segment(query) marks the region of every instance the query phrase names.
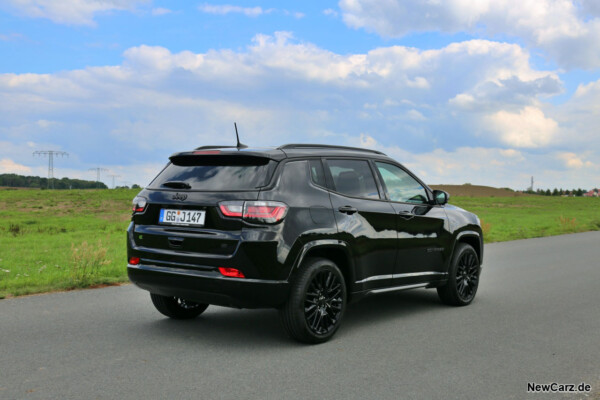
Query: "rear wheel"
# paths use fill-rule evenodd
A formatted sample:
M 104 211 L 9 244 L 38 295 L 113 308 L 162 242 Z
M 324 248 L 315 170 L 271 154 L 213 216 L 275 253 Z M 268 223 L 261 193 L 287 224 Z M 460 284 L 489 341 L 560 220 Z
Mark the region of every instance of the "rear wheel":
M 472 246 L 465 243 L 458 243 L 449 271 L 448 282 L 443 286 L 437 288 L 438 294 L 441 300 L 446 304 L 457 306 L 464 306 L 470 304 L 473 300 L 476 294 L 478 287 L 481 268 L 477 254 Z
M 169 297 L 151 293 L 150 295 L 153 303 L 157 310 L 167 317 L 175 319 L 191 319 L 196 317 L 206 310 L 209 304 L 196 303 L 177 297 Z
M 345 311 L 346 303 L 346 289 L 343 276 L 336 264 L 325 258 L 312 258 L 305 261 L 300 270 L 292 281 L 289 299 L 279 311 L 283 327 L 290 337 L 303 343 L 320 343 L 329 340 L 335 333 L 339 327 Z

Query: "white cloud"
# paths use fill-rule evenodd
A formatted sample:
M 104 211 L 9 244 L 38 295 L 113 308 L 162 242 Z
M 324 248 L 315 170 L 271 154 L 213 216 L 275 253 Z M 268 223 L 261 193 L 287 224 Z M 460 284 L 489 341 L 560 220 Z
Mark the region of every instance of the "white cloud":
M 526 107 L 517 113 L 509 112 L 502 110 L 490 115 L 488 119 L 492 130 L 499 133 L 502 141 L 509 146 L 520 148 L 534 148 L 546 146 L 553 140 L 558 130 L 558 124 L 553 119 L 545 117 L 544 113 L 540 109 L 533 107 Z
M 352 28 L 363 28 L 371 32 L 375 32 L 385 37 L 400 37 L 412 32 L 440 31 L 445 32 L 470 32 L 492 36 L 502 34 L 521 38 L 530 45 L 542 49 L 562 66 L 569 68 L 596 68 L 600 66 L 600 7 L 596 0 L 587 0 L 576 2 L 572 0 L 449 0 L 441 1 L 419 0 L 410 2 L 399 0 L 341 0 L 340 5 L 345 23 Z
M 9 34 L 0 34 L 0 41 L 9 42 L 25 40 L 25 36 L 19 33 L 11 33 Z
M 139 5 L 147 2 L 150 0 L 5 0 L 0 7 L 24 16 L 34 18 L 44 18 L 60 24 L 75 25 L 95 25 L 94 18 L 96 15 L 115 11 L 133 10 Z
M 573 174 L 574 165 L 557 165 L 556 160 L 565 161 L 563 152 L 543 154 L 536 153 L 526 154 L 516 150 L 493 147 L 481 147 L 467 146 L 449 150 L 437 148 L 422 152 L 409 151 L 399 146 L 385 146 L 368 134 L 363 133 L 356 137 L 349 138 L 348 143 L 355 146 L 365 147 L 379 150 L 400 162 L 415 173 L 429 185 L 442 184 L 462 184 L 467 183 L 499 187 L 507 187 L 519 190 L 529 187 L 531 175 L 535 176 L 536 187 L 544 188 L 565 187 L 590 187 L 597 184 L 593 178 L 600 170 L 597 165 L 587 162 L 583 164 L 587 169 L 578 170 L 577 174 Z M 572 154 L 566 158 L 571 159 Z
M 285 9 L 280 11 L 286 16 L 292 16 L 297 19 L 301 19 L 301 18 L 305 17 L 305 14 L 301 12 L 285 10 Z
M 26 166 L 16 163 L 13 160 L 6 158 L 0 160 L 0 173 L 28 174 L 32 169 Z
M 584 167 L 593 167 L 595 164 L 590 161 L 584 161 L 584 158 L 577 155 L 577 154 L 570 152 L 562 152 L 557 154 L 557 158 L 563 161 L 565 165 L 569 168 L 576 168 L 578 169 Z
M 238 13 L 243 14 L 249 17 L 256 17 L 265 14 L 271 13 L 274 9 L 269 9 L 265 10 L 261 7 L 257 6 L 253 7 L 244 7 L 232 5 L 217 5 L 209 4 L 205 3 L 197 8 L 204 13 L 217 14 L 224 15 L 232 13 Z
M 338 12 L 336 10 L 329 8 L 324 10 L 323 9 L 323 14 L 329 16 L 333 17 L 337 17 L 338 16 Z
M 172 13 L 172 10 L 166 8 L 158 7 L 159 8 L 154 8 L 151 10 L 151 14 L 154 16 L 158 16 L 165 15 Z
M 43 129 L 48 128 L 52 126 L 57 124 L 58 123 L 54 121 L 44 120 L 46 119 L 41 119 L 37 121 L 36 122 L 36 123 L 39 127 Z
M 407 112 L 407 114 L 408 118 L 415 121 L 425 121 L 426 119 L 424 115 L 420 112 L 418 110 L 412 109 Z
M 218 5 L 206 3 L 198 6 L 199 11 L 204 13 L 221 15 L 234 14 L 242 14 L 248 17 L 257 17 L 263 15 L 276 13 L 287 16 L 291 16 L 297 19 L 301 19 L 305 17 L 304 13 L 296 11 L 292 11 L 285 9 L 281 9 L 271 8 L 265 9 L 259 6 L 249 7 L 245 7 L 234 5 Z
M 561 84 L 555 72 L 532 69 L 528 53 L 518 45 L 479 40 L 457 43 L 426 51 L 400 46 L 384 47 L 360 54 L 338 54 L 309 43 L 297 42 L 289 32 L 279 32 L 273 35 L 258 35 L 243 51 L 213 50 L 201 53 L 186 51 L 174 53 L 163 47 L 141 46 L 125 50 L 122 64 L 47 74 L 0 74 L 0 159 L 9 159 L 21 165 L 32 165 L 32 150 L 57 147 L 72 154 L 64 165 L 72 170 L 106 165 L 120 173 L 141 170 L 141 165 L 160 166 L 172 152 L 207 144 L 229 144 L 233 142 L 233 122 L 237 120 L 243 142 L 257 146 L 296 142 L 319 142 L 383 147 L 435 183 L 481 182 L 487 176 L 487 184 L 519 187 L 523 177 L 552 170 L 566 182 L 569 169 L 556 154 L 566 152 L 577 154 L 585 163 L 600 154 L 600 141 L 592 140 L 600 121 L 600 84 L 583 85 L 575 96 L 562 105 L 543 104 L 543 98 L 560 92 Z M 577 179 L 592 181 L 597 169 L 580 167 Z M 575 126 L 566 114 L 576 115 L 585 125 Z

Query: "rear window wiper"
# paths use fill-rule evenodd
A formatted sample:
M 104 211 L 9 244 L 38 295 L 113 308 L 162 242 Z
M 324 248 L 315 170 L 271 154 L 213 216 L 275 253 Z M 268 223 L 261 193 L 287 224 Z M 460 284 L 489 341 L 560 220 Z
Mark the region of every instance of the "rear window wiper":
M 162 186 L 179 189 L 191 189 L 191 187 L 188 183 L 180 181 L 169 181 L 162 183 Z

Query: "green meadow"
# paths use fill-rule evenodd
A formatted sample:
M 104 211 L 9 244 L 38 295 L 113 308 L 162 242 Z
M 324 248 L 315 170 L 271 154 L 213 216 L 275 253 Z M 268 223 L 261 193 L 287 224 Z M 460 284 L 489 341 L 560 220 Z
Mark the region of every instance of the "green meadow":
M 8 190 L 0 190 L 0 298 L 44 292 L 115 284 L 127 281 L 126 270 L 126 231 L 130 218 L 131 200 L 139 190 Z M 600 230 L 600 198 L 574 198 L 531 196 L 515 197 L 452 197 L 451 203 L 476 213 L 481 217 L 486 243 L 493 242 L 595 230 Z
M 126 281 L 126 231 L 130 218 L 131 200 L 140 190 L 25 190 L 0 190 L 0 297 L 15 296 L 48 291 L 62 290 L 117 283 Z
M 530 195 L 531 196 L 508 197 L 452 197 L 450 203 L 475 213 L 479 216 L 484 234 L 484 238 L 486 243 L 556 235 L 597 230 L 600 230 L 600 198 L 578 197 L 553 197 Z

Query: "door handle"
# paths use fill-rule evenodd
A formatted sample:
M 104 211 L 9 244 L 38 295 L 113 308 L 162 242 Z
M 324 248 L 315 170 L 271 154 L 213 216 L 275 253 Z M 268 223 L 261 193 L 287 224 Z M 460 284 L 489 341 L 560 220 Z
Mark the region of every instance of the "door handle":
M 404 210 L 399 212 L 398 215 L 404 219 L 408 220 L 412 219 L 415 215 L 412 212 Z
M 346 214 L 350 215 L 356 213 L 358 210 L 356 208 L 346 205 L 348 206 L 342 206 L 338 208 L 339 211 Z

